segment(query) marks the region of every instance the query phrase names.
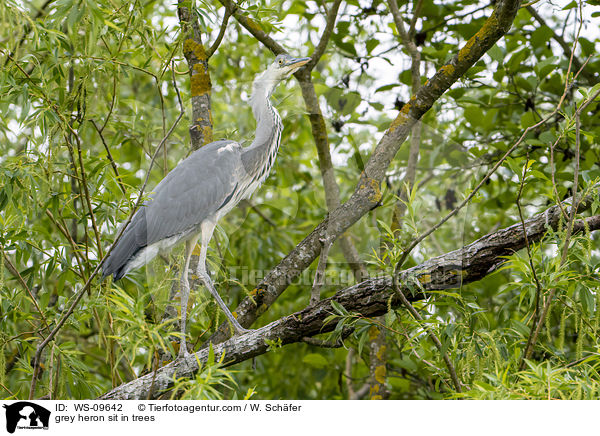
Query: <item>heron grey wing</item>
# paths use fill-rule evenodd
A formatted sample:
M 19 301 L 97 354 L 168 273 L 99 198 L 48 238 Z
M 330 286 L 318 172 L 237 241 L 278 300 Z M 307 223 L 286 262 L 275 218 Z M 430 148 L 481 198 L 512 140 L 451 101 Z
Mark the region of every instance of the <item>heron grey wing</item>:
M 127 271 L 127 266 L 140 250 L 155 242 L 179 234 L 200 222 L 208 215 L 202 214 L 203 210 L 210 211 L 214 204 L 231 198 L 231 193 L 225 194 L 231 186 L 236 173 L 235 168 L 241 166 L 241 163 L 235 164 L 241 154 L 241 146 L 231 141 L 218 141 L 205 146 L 182 162 L 159 183 L 150 197 L 137 212 L 106 260 L 103 266 L 103 277 L 114 274 L 115 280 L 122 277 Z M 213 172 L 212 168 L 222 168 L 224 172 Z M 185 191 L 195 187 L 201 188 L 191 192 Z M 217 208 L 224 203 L 218 203 Z
M 163 179 L 155 189 L 154 193 L 147 203 L 146 210 L 148 245 L 153 243 L 197 228 L 203 220 L 217 212 L 231 196 L 244 170 L 241 160 L 241 145 L 231 141 L 217 141 L 203 147 L 195 152 L 182 162 Z

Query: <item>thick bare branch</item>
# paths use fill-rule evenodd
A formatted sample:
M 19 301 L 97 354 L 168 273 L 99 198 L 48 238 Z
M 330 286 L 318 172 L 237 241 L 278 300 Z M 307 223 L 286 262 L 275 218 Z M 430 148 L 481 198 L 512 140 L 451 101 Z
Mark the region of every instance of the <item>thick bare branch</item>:
M 335 327 L 335 322 L 324 323 L 333 312 L 331 301 L 336 301 L 348 311 L 363 317 L 373 317 L 386 313 L 389 307 L 400 307 L 402 303 L 398 295 L 392 291 L 393 281 L 391 277 L 378 277 L 369 279 L 356 285 L 339 291 L 332 297 L 243 335 L 215 345 L 213 349 L 217 360 L 224 354 L 224 366 L 230 366 L 268 352 L 270 341 L 280 341 L 284 345 L 296 342 L 306 342 L 305 338 L 332 331 Z M 485 236 L 462 248 L 431 259 L 419 265 L 400 272 L 398 276 L 399 289 L 410 302 L 426 298 L 431 291 L 455 288 L 479 280 L 495 271 L 499 265 L 506 261 L 506 256 L 525 247 L 523 224 L 519 222 L 511 226 Z M 103 395 L 99 399 L 132 399 L 153 398 L 172 387 L 176 378 L 191 377 L 198 369 L 198 364 L 206 364 L 210 349 L 205 348 L 184 359 L 178 360 L 152 373 L 120 386 Z M 557 229 L 561 216 L 560 207 L 555 205 L 524 222 L 529 243 L 539 241 L 549 228 Z M 600 230 L 600 214 L 574 223 L 574 232 Z M 598 196 L 598 190 L 593 194 Z

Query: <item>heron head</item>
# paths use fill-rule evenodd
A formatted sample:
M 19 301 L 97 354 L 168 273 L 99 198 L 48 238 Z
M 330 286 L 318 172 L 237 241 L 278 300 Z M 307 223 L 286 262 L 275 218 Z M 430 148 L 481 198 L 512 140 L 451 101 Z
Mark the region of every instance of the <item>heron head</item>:
M 281 54 L 276 57 L 274 62 L 270 65 L 268 69 L 272 74 L 274 79 L 282 80 L 288 77 L 310 61 L 312 59 L 308 57 L 300 58 L 295 58 L 290 56 L 286 54 Z

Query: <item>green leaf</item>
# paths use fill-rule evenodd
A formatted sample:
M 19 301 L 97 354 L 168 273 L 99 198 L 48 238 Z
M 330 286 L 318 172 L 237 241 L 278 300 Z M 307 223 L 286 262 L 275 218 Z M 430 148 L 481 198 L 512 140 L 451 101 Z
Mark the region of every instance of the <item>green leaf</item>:
M 332 88 L 325 93 L 325 97 L 332 108 L 345 115 L 351 115 L 362 101 L 361 95 L 354 91 L 346 91 L 340 88 Z
M 535 124 L 539 121 L 536 115 L 531 111 L 526 111 L 521 117 L 520 124 L 522 128 L 526 128 Z
M 401 85 L 397 84 L 387 84 L 389 85 L 385 85 L 378 88 L 374 91 L 375 93 L 387 91 L 399 86 Z
M 490 48 L 487 53 L 492 59 L 500 64 L 503 62 L 504 58 L 504 54 L 502 49 L 496 44 Z
M 322 355 L 314 353 L 311 353 L 306 355 L 302 358 L 302 362 L 316 368 L 324 368 L 328 366 L 329 362 Z
M 330 303 L 332 307 L 336 313 L 342 316 L 346 316 L 350 314 L 349 313 L 341 304 L 334 300 L 331 300 Z
M 530 39 L 531 37 L 531 42 L 534 47 L 545 48 L 548 43 L 553 37 L 553 33 L 551 29 L 546 26 L 540 26 L 534 30 L 531 34 Z
M 528 56 L 528 52 L 525 48 L 521 48 L 523 49 L 517 51 L 517 52 L 513 53 L 506 64 L 510 71 L 518 71 L 520 68 L 523 62 Z
M 4 209 L 4 207 L 8 204 L 9 198 L 6 193 L 4 189 L 0 191 L 0 211 Z
M 372 53 L 373 49 L 379 45 L 379 40 L 375 39 L 368 39 L 366 43 L 366 49 L 368 54 Z
M 556 56 L 552 56 L 552 57 L 545 59 L 542 61 L 535 64 L 534 69 L 537 74 L 538 81 L 540 81 L 547 76 L 552 72 L 557 69 L 559 65 L 558 63 L 558 59 Z

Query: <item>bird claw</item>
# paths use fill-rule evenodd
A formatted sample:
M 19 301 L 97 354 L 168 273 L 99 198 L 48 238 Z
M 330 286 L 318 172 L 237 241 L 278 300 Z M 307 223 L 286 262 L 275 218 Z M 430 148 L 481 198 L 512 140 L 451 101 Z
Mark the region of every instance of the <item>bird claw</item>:
M 241 336 L 254 330 L 249 329 L 246 329 L 240 326 L 235 326 L 234 329 L 234 336 Z
M 183 352 L 181 347 L 177 357 L 178 361 L 180 359 L 184 359 L 188 357 L 191 353 L 188 352 L 186 348 L 183 348 Z

